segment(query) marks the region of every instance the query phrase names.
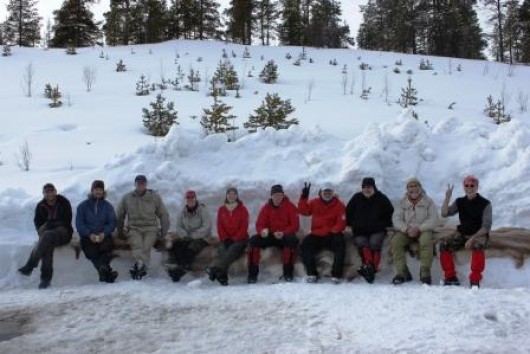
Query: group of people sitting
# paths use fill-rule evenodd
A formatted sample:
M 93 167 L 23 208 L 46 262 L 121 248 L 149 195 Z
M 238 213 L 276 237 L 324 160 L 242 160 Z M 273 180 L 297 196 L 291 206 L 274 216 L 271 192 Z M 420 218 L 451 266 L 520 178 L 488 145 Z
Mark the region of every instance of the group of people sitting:
M 272 247 L 281 248 L 283 264 L 283 281 L 293 282 L 296 257 L 300 254 L 307 275 L 306 281 L 313 284 L 319 280 L 316 257 L 323 248 L 331 250 L 334 258 L 331 273 L 331 280 L 339 284 L 343 278 L 346 242 L 345 232 L 351 232 L 363 264 L 357 271 L 368 283 L 373 283 L 381 261 L 381 249 L 389 228 L 393 227 L 396 232 L 390 242 L 396 274 L 392 281 L 396 285 L 413 280 L 406 261 L 406 251 L 411 243 L 419 242 L 421 267 L 419 276 L 422 284 L 431 284 L 431 267 L 434 255 L 433 232 L 438 222 L 438 212 L 435 203 L 426 194 L 419 180 L 413 177 L 407 180 L 405 194 L 394 207 L 387 196 L 379 191 L 373 178 L 362 178 L 361 190 L 353 195 L 345 207 L 331 186 L 321 186 L 315 198 L 310 198 L 311 183 L 304 183 L 297 206 L 288 198 L 280 184 L 271 186 L 270 197 L 258 213 L 254 236 L 249 236 L 249 211 L 239 197 L 236 187 L 227 188 L 224 202 L 219 208 L 217 214 L 218 256 L 205 270 L 211 280 L 228 286 L 228 268 L 247 251 L 248 283 L 257 283 L 261 249 Z M 151 250 L 157 240 L 161 237 L 168 252 L 167 273 L 176 283 L 191 269 L 195 258 L 212 240 L 212 224 L 208 208 L 198 200 L 196 191 L 188 190 L 185 194 L 185 205 L 177 216 L 175 232 L 169 234 L 169 216 L 162 198 L 156 191 L 147 188 L 147 179 L 143 174 L 135 177 L 135 189 L 122 197 L 116 211 L 106 199 L 104 181 L 93 180 L 89 197 L 78 206 L 75 223 L 83 253 L 94 265 L 102 282 L 113 283 L 119 274 L 111 268 L 113 244 L 112 234 L 116 229 L 117 237 L 128 240 L 135 262 L 129 271 L 132 279 L 140 279 L 147 274 Z M 440 244 L 440 261 L 444 274 L 444 285 L 460 285 L 453 260 L 453 252 L 463 247 L 472 250 L 470 286 L 479 286 L 485 266 L 485 251 L 492 222 L 492 204 L 477 192 L 479 181 L 475 176 L 466 176 L 463 181 L 464 195 L 451 203 L 453 186 L 448 185 L 441 210 L 441 218 L 458 214 L 460 223 L 456 235 L 443 239 Z M 69 200 L 59 194 L 53 184 L 47 183 L 43 188 L 44 198 L 36 205 L 34 222 L 39 238 L 25 265 L 18 269 L 21 274 L 29 276 L 41 261 L 41 281 L 38 288 L 49 288 L 53 273 L 53 248 L 69 243 L 72 238 L 72 209 Z M 311 229 L 299 245 L 299 215 L 311 217 Z

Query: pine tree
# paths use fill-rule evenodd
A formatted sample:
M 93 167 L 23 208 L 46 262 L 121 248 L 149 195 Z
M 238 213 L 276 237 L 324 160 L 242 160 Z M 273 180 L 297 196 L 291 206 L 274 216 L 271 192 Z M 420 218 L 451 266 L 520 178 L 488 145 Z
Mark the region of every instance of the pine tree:
M 233 42 L 246 45 L 250 45 L 252 40 L 252 33 L 255 26 L 255 19 L 253 15 L 255 5 L 253 0 L 231 0 L 230 5 L 225 12 L 228 18 L 227 27 L 227 35 Z
M 340 5 L 333 0 L 321 0 L 313 5 L 310 10 L 311 16 L 308 24 L 305 29 L 304 44 L 309 46 L 320 47 L 340 48 L 345 47 L 349 44 L 353 46 L 353 39 L 349 37 L 349 27 L 346 25 L 340 25 L 340 18 L 342 14 Z
M 253 132 L 260 128 L 264 129 L 267 127 L 272 127 L 277 130 L 282 129 L 286 129 L 293 125 L 298 125 L 299 121 L 295 118 L 287 119 L 289 115 L 295 111 L 295 109 L 291 104 L 290 99 L 283 100 L 276 94 L 270 94 L 268 93 L 265 98 L 260 107 L 255 110 L 255 114 L 249 116 L 248 122 L 244 123 L 244 127 L 250 131 Z
M 519 13 L 519 17 L 521 25 L 522 36 L 521 45 L 521 61 L 525 63 L 530 63 L 530 0 L 524 0 L 524 1 L 520 8 Z
M 223 60 L 225 61 L 220 61 L 216 70 L 213 76 L 213 79 L 222 84 L 226 90 L 235 90 L 239 88 L 239 81 L 237 73 L 234 68 L 233 64 L 227 59 Z
M 399 103 L 403 108 L 407 108 L 409 106 L 413 106 L 417 105 L 418 101 L 417 95 L 417 91 L 416 89 L 412 87 L 412 79 L 410 76 L 407 80 L 408 84 L 406 88 L 402 88 L 401 98 Z
M 278 2 L 274 0 L 256 0 L 256 5 L 254 9 L 254 17 L 257 21 L 255 30 L 259 39 L 260 39 L 261 45 L 270 45 L 271 41 L 275 39 L 275 32 L 277 28 L 276 18 L 277 18 L 279 14 L 278 7 Z
M 207 108 L 203 109 L 203 113 L 200 123 L 203 128 L 207 134 L 218 133 L 224 133 L 238 129 L 238 127 L 234 125 L 232 121 L 237 117 L 230 113 L 232 107 L 227 105 L 214 97 L 214 102 L 211 108 Z
M 142 74 L 136 84 L 136 95 L 138 96 L 142 96 L 149 95 L 150 89 L 149 91 L 150 84 L 147 78 Z
M 54 16 L 54 23 L 53 27 L 54 35 L 50 43 L 51 47 L 68 47 L 66 46 L 83 47 L 92 46 L 101 41 L 101 32 L 98 26 L 99 23 L 94 22 L 94 16 L 89 7 L 97 0 L 65 0 L 60 9 L 53 12 Z
M 164 107 L 165 98 L 161 94 L 157 94 L 155 102 L 151 102 L 150 105 L 152 109 L 151 111 L 146 108 L 142 108 L 143 114 L 143 124 L 153 136 L 166 136 L 173 124 L 179 124 L 177 121 L 177 113 L 174 109 L 174 102 L 168 102 L 166 107 Z
M 267 62 L 267 63 L 262 70 L 259 75 L 263 82 L 269 84 L 273 84 L 277 81 L 278 77 L 278 68 L 273 59 Z
M 482 0 L 485 6 L 489 13 L 488 22 L 494 26 L 494 30 L 492 36 L 492 43 L 493 53 L 495 56 L 497 61 L 504 62 L 505 60 L 505 51 L 504 44 L 505 46 L 504 33 L 505 11 L 505 1 L 501 0 Z
M 112 46 L 117 45 L 128 45 L 133 43 L 132 38 L 132 12 L 134 7 L 136 6 L 137 0 L 110 0 L 110 11 L 104 13 L 105 23 L 103 26 L 103 30 L 107 44 Z
M 37 2 L 36 0 L 10 0 L 7 6 L 8 17 L 5 23 L 8 32 L 12 32 L 13 36 L 12 40 L 14 44 L 21 46 L 35 46 L 40 39 L 40 23 L 42 18 L 38 16 L 38 12 L 36 8 Z
M 297 46 L 303 45 L 303 34 L 304 32 L 303 19 L 301 11 L 301 0 L 281 0 L 282 7 L 280 23 L 278 27 L 280 44 L 285 45 Z
M 520 62 L 521 58 L 521 50 L 523 38 L 522 24 L 520 20 L 520 9 L 518 0 L 508 0 L 506 4 L 506 18 L 504 23 L 505 45 L 509 63 L 512 64 Z

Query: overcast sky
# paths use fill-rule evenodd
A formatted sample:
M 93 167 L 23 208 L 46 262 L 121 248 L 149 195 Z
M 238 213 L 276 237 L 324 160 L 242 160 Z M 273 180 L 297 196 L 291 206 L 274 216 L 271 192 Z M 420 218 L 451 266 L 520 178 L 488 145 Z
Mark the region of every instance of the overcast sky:
M 343 19 L 347 22 L 350 27 L 352 37 L 355 36 L 362 17 L 359 11 L 359 4 L 363 4 L 367 2 L 367 0 L 342 0 Z M 63 1 L 64 0 L 38 0 L 38 6 L 39 14 L 42 16 L 44 20 L 42 24 L 44 25 L 48 18 L 52 19 L 52 12 L 60 7 Z M 97 19 L 103 19 L 102 13 L 109 11 L 109 4 L 110 0 L 99 0 L 99 3 L 92 6 L 92 9 Z M 3 22 L 6 16 L 6 6 L 9 0 L 0 0 L 0 18 Z M 227 6 L 230 0 L 218 0 L 222 6 Z

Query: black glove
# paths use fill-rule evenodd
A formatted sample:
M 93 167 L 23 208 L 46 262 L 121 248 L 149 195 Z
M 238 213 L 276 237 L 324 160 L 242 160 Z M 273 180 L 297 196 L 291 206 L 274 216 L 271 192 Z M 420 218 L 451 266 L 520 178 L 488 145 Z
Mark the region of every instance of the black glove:
M 304 188 L 302 190 L 301 198 L 303 199 L 307 199 L 309 196 L 310 191 L 311 183 L 304 182 Z

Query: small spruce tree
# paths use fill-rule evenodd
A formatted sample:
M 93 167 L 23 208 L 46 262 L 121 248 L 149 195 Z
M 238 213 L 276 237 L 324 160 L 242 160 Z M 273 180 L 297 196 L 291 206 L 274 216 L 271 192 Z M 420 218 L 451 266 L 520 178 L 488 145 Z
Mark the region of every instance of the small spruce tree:
M 255 110 L 255 114 L 249 116 L 248 122 L 244 123 L 244 127 L 251 132 L 255 132 L 259 128 L 265 129 L 267 127 L 272 127 L 278 130 L 281 129 L 286 129 L 293 125 L 298 125 L 299 121 L 295 118 L 287 119 L 289 115 L 295 111 L 295 109 L 291 104 L 290 99 L 283 100 L 276 94 L 270 94 L 268 93 L 265 98 L 260 107 Z
M 187 78 L 188 78 L 189 85 L 186 87 L 191 91 L 198 91 L 198 84 L 201 80 L 200 75 L 198 70 L 196 71 L 192 68 L 190 68 L 190 71 Z
M 149 95 L 150 90 L 149 89 L 150 84 L 149 83 L 146 77 L 142 74 L 136 84 L 136 95 L 139 96 L 144 96 Z
M 12 55 L 11 48 L 8 44 L 5 44 L 2 49 L 2 56 L 6 56 L 5 57 Z
M 399 103 L 403 108 L 407 108 L 409 106 L 413 106 L 417 105 L 418 101 L 417 95 L 417 91 L 416 89 L 412 87 L 412 79 L 410 76 L 407 80 L 408 84 L 406 88 L 402 88 L 401 98 L 399 102 Z
M 173 124 L 179 124 L 177 121 L 177 111 L 174 110 L 174 102 L 168 102 L 166 107 L 164 107 L 165 98 L 161 94 L 157 94 L 155 102 L 151 102 L 150 105 L 152 109 L 151 111 L 146 108 L 142 108 L 143 114 L 143 124 L 153 136 L 166 136 Z
M 226 133 L 238 129 L 238 127 L 233 124 L 233 120 L 237 117 L 230 113 L 232 107 L 227 105 L 216 98 L 214 98 L 214 104 L 209 108 L 204 108 L 200 123 L 207 135 L 214 133 Z
M 275 63 L 273 59 L 267 62 L 267 63 L 264 67 L 259 75 L 263 82 L 268 84 L 272 84 L 276 82 L 278 78 L 278 67 Z
M 48 105 L 52 108 L 56 108 L 62 106 L 62 101 L 61 103 L 60 99 L 62 96 L 62 94 L 59 89 L 59 88 L 58 84 L 56 87 L 51 90 L 50 95 L 50 99 L 53 101 Z

